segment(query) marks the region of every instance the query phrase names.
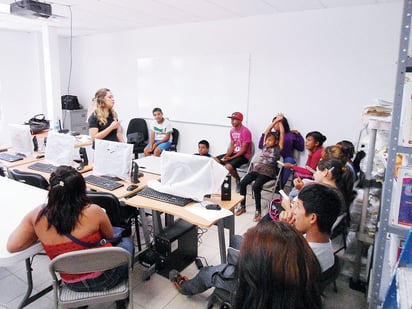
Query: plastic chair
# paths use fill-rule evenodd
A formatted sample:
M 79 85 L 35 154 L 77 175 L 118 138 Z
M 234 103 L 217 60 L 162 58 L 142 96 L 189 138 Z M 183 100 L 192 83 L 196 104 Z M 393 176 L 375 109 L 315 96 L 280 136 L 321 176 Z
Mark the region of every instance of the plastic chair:
M 178 152 L 177 151 L 177 146 L 179 138 L 179 133 L 178 129 L 174 128 L 173 127 L 172 140 L 172 144 L 170 148 L 167 150 L 172 151 Z
M 139 229 L 138 222 L 138 209 L 134 207 L 130 206 L 122 205 L 116 196 L 108 192 L 88 192 L 87 195 L 92 203 L 96 204 L 105 209 L 106 213 L 108 216 L 113 226 L 122 227 L 127 231 L 123 233 L 123 236 L 132 236 L 132 240 L 135 234 L 136 235 L 137 243 L 139 252 L 141 249 L 141 242 Z
M 110 302 L 121 300 L 128 299 L 128 308 L 133 308 L 132 277 L 132 262 L 130 254 L 124 249 L 119 247 L 107 247 L 103 248 L 96 248 L 69 252 L 59 255 L 50 262 L 49 268 L 52 278 L 53 292 L 55 308 L 69 308 L 85 306 L 92 304 Z M 107 290 L 95 292 L 77 292 L 70 289 L 64 284 L 59 281 L 57 273 L 78 274 L 103 271 L 117 267 L 126 264 L 128 265 L 128 278 L 113 288 Z
M 11 179 L 36 187 L 47 190 L 49 186 L 49 184 L 45 177 L 41 175 L 36 173 L 24 172 L 17 169 L 10 169 L 8 172 Z
M 129 122 L 126 133 L 127 139 L 127 143 L 133 144 L 133 152 L 136 158 L 138 158 L 138 154 L 143 152 L 148 142 L 149 138 L 149 133 L 147 125 L 145 119 L 139 118 L 132 118 Z

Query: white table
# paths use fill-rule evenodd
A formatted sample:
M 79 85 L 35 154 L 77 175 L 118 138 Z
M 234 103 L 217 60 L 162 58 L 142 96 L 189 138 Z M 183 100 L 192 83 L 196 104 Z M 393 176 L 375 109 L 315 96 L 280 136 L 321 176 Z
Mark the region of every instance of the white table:
M 51 290 L 51 286 L 31 297 L 30 297 L 33 287 L 31 263 L 31 257 L 43 251 L 42 245 L 37 243 L 22 251 L 14 253 L 8 252 L 6 246 L 8 237 L 18 225 L 26 214 L 38 206 L 46 202 L 48 191 L 24 184 L 4 177 L 0 177 L 0 188 L 2 199 L 2 209 L 8 212 L 0 216 L 0 267 L 6 267 L 24 260 L 26 264 L 27 281 L 28 287 L 26 294 L 19 306 L 21 308 L 35 300 Z

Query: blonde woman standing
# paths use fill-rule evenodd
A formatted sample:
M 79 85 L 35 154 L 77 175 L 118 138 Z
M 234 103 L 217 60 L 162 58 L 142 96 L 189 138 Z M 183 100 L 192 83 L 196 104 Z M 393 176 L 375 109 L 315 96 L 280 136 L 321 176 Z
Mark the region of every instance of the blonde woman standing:
M 89 117 L 88 119 L 89 129 L 89 134 L 92 138 L 93 142 L 96 139 L 102 139 L 110 141 L 125 142 L 122 133 L 121 124 L 119 120 L 116 112 L 113 107 L 115 102 L 112 92 L 107 88 L 102 88 L 97 91 L 93 99 L 93 102 L 95 106 L 95 109 Z

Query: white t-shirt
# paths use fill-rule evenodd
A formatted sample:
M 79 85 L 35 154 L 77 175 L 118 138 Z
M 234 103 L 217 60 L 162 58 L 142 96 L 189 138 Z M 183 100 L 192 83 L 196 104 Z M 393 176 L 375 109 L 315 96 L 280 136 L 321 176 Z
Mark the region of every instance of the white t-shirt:
M 151 125 L 151 130 L 155 132 L 155 141 L 158 141 L 164 138 L 167 133 L 168 133 L 172 134 L 173 130 L 171 123 L 168 119 L 164 118 L 162 119 L 164 119 L 162 123 L 158 124 L 156 120 L 152 120 Z M 171 134 L 169 140 L 171 143 L 172 139 L 172 135 Z
M 312 249 L 317 258 L 319 263 L 321 267 L 321 271 L 323 272 L 331 267 L 334 263 L 334 255 L 331 242 L 330 240 L 328 243 L 322 243 L 308 242 L 309 245 Z

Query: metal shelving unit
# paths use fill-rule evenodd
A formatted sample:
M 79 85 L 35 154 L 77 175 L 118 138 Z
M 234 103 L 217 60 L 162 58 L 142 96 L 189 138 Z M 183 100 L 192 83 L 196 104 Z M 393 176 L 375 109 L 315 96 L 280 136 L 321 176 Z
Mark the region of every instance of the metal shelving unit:
M 412 154 L 412 148 L 406 147 L 399 145 L 399 134 L 401 123 L 401 116 L 405 77 L 405 73 L 412 68 L 412 60 L 408 55 L 410 34 L 412 7 L 412 0 L 404 0 L 404 4 L 402 20 L 397 72 L 394 103 L 392 113 L 392 120 L 390 136 L 390 142 L 388 150 L 388 158 L 383 187 L 381 204 L 377 234 L 375 236 L 373 262 L 368 299 L 370 309 L 379 308 L 389 284 L 391 276 L 387 261 L 389 247 L 388 245 L 388 234 L 392 233 L 405 238 L 409 229 L 393 226 L 390 222 L 391 208 L 397 153 Z

